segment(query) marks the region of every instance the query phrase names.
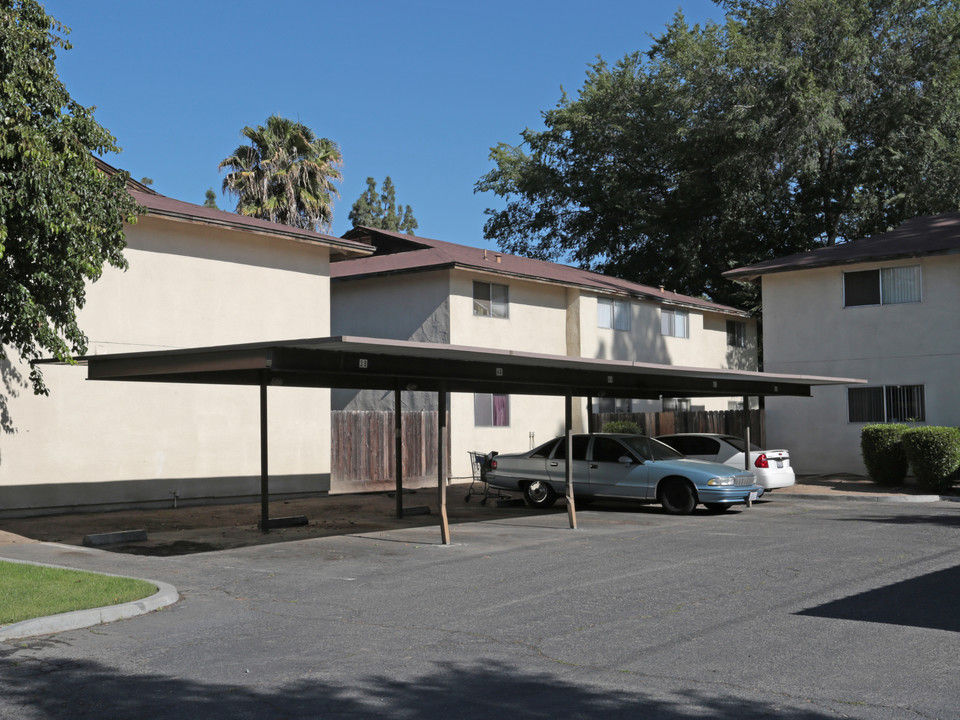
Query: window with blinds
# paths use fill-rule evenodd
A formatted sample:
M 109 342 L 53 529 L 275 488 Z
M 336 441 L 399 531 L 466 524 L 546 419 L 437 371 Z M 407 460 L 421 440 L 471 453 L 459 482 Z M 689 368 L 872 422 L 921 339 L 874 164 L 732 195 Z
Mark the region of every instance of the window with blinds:
M 631 326 L 630 319 L 630 301 L 601 298 L 598 301 L 598 327 L 603 328 L 609 328 L 617 330 L 629 331 Z
M 887 386 L 848 388 L 848 420 L 852 423 L 925 421 L 924 385 L 902 385 L 900 386 Z
M 844 307 L 850 307 L 921 302 L 921 271 L 919 265 L 904 266 L 844 273 Z

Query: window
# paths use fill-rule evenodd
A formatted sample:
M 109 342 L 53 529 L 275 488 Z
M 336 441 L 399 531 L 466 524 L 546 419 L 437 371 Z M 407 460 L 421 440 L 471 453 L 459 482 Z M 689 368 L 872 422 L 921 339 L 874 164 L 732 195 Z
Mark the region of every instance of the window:
M 692 408 L 690 398 L 662 398 L 662 412 L 689 412 Z
M 602 462 L 617 463 L 622 456 L 630 457 L 629 451 L 619 442 L 613 438 L 603 437 L 595 437 L 592 452 L 592 458 L 594 462 Z
M 921 274 L 919 265 L 896 267 L 844 273 L 844 307 L 850 307 L 909 303 L 921 301 Z
M 474 315 L 498 318 L 508 318 L 508 286 L 475 281 L 473 282 Z
M 746 322 L 727 320 L 726 324 L 727 340 L 727 345 L 731 347 L 740 348 L 746 348 Z
M 684 338 L 689 338 L 689 312 L 678 310 L 661 309 L 661 327 L 662 335 Z
M 630 305 L 629 301 L 600 298 L 598 301 L 598 327 L 603 328 L 611 328 L 617 330 L 629 331 L 631 326 L 630 319 Z
M 509 427 L 509 396 L 496 394 L 474 394 L 475 416 L 475 427 Z
M 572 451 L 574 461 L 586 461 L 587 449 L 590 437 L 587 435 L 574 435 L 572 438 Z M 556 460 L 566 460 L 566 445 L 565 438 L 561 438 L 557 445 L 553 458 Z
M 905 385 L 903 386 L 888 386 L 848 388 L 848 418 L 850 423 L 925 421 L 924 385 Z

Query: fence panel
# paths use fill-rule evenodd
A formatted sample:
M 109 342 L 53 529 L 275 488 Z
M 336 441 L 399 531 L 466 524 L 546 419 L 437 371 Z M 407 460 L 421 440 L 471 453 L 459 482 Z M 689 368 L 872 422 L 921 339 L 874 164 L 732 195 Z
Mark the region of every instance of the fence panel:
M 740 437 L 744 436 L 744 413 L 740 410 L 726 411 L 694 411 L 622 413 L 595 413 L 597 431 L 601 431 L 606 424 L 613 421 L 623 421 L 633 423 L 639 427 L 642 434 L 653 436 L 664 434 L 683 433 L 717 433 L 734 435 Z M 759 445 L 763 445 L 764 419 L 764 410 L 750 410 L 751 441 Z
M 389 411 L 332 411 L 331 416 L 331 492 L 353 492 L 388 489 L 395 487 L 395 448 L 394 413 Z M 414 487 L 436 483 L 438 473 L 437 454 L 438 411 L 410 411 L 402 413 L 404 487 Z M 446 468 L 450 467 L 449 433 L 447 433 Z

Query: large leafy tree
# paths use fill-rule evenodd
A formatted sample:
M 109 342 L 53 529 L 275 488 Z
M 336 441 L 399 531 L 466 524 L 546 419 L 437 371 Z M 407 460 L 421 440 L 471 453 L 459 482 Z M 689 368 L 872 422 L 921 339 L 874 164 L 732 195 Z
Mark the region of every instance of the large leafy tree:
M 354 226 L 364 226 L 393 231 L 398 231 L 411 234 L 419 227 L 411 208 L 408 204 L 403 209 L 397 207 L 395 187 L 389 175 L 382 184 L 382 189 L 378 194 L 375 178 L 367 177 L 367 189 L 353 205 L 349 217 Z
M 77 324 L 76 312 L 84 306 L 87 283 L 98 279 L 105 264 L 125 269 L 123 222 L 135 222 L 138 207 L 126 190 L 126 173 L 108 175 L 99 170 L 92 153 L 118 152 L 114 137 L 94 120 L 93 110 L 75 102 L 59 79 L 55 68 L 56 51 L 71 49 L 65 38 L 70 31 L 48 15 L 35 0 L 0 0 L 0 360 L 13 356 L 29 362 L 49 355 L 65 362 L 86 351 L 87 339 Z M 29 376 L 35 393 L 47 394 L 40 369 L 33 367 Z
M 218 168 L 228 170 L 221 185 L 224 191 L 238 198 L 236 212 L 242 214 L 296 227 L 315 230 L 328 230 L 333 220 L 333 198 L 338 194 L 334 182 L 341 180 L 342 157 L 338 146 L 330 139 L 317 137 L 311 129 L 301 123 L 275 115 L 268 118 L 265 125 L 243 128 L 242 133 L 250 142 L 237 148 L 232 155 L 222 161 Z
M 960 11 L 956 0 L 729 0 L 721 3 L 727 21 L 690 27 L 680 13 L 647 52 L 628 55 L 612 66 L 602 60 L 591 67 L 576 100 L 564 95 L 555 108 L 543 114 L 544 130 L 524 130 L 520 146 L 501 144 L 491 150 L 495 167 L 478 181 L 477 189 L 504 198 L 505 207 L 489 210 L 484 234 L 504 249 L 547 259 L 564 259 L 607 273 L 733 304 L 755 304 L 754 290 L 723 280 L 722 272 L 737 266 L 837 242 L 853 241 L 893 227 L 912 216 L 960 208 L 960 53 Z

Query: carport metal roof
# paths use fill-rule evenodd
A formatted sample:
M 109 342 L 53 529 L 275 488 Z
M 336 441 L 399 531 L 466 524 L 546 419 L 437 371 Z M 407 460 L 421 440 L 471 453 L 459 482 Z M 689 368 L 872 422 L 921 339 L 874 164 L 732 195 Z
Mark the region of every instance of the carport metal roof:
M 638 398 L 732 396 L 810 396 L 812 386 L 862 383 L 855 379 L 702 368 L 529 353 L 507 350 L 343 336 L 185 349 L 87 356 L 79 360 L 88 366 L 88 379 L 160 382 L 313 387 L 461 392 L 492 392 L 557 396 Z
M 442 344 L 343 336 L 198 348 L 86 356 L 78 360 L 88 368 L 88 379 L 101 380 L 245 385 L 260 386 L 261 526 L 265 533 L 269 528 L 268 505 L 269 489 L 267 407 L 268 386 L 316 387 L 394 390 L 398 414 L 400 393 L 405 390 L 437 392 L 440 418 L 438 448 L 444 447 L 447 392 L 491 392 L 565 397 L 565 422 L 569 457 L 572 434 L 572 397 L 603 397 L 653 399 L 662 397 L 761 396 L 810 396 L 813 386 L 861 384 L 862 379 L 776 374 L 737 370 L 712 369 L 551 355 Z M 438 463 L 438 486 L 442 543 L 449 543 L 445 494 L 446 474 L 442 453 Z M 397 512 L 402 515 L 402 455 L 397 432 Z M 567 463 L 567 501 L 571 527 L 576 527 L 571 468 Z

